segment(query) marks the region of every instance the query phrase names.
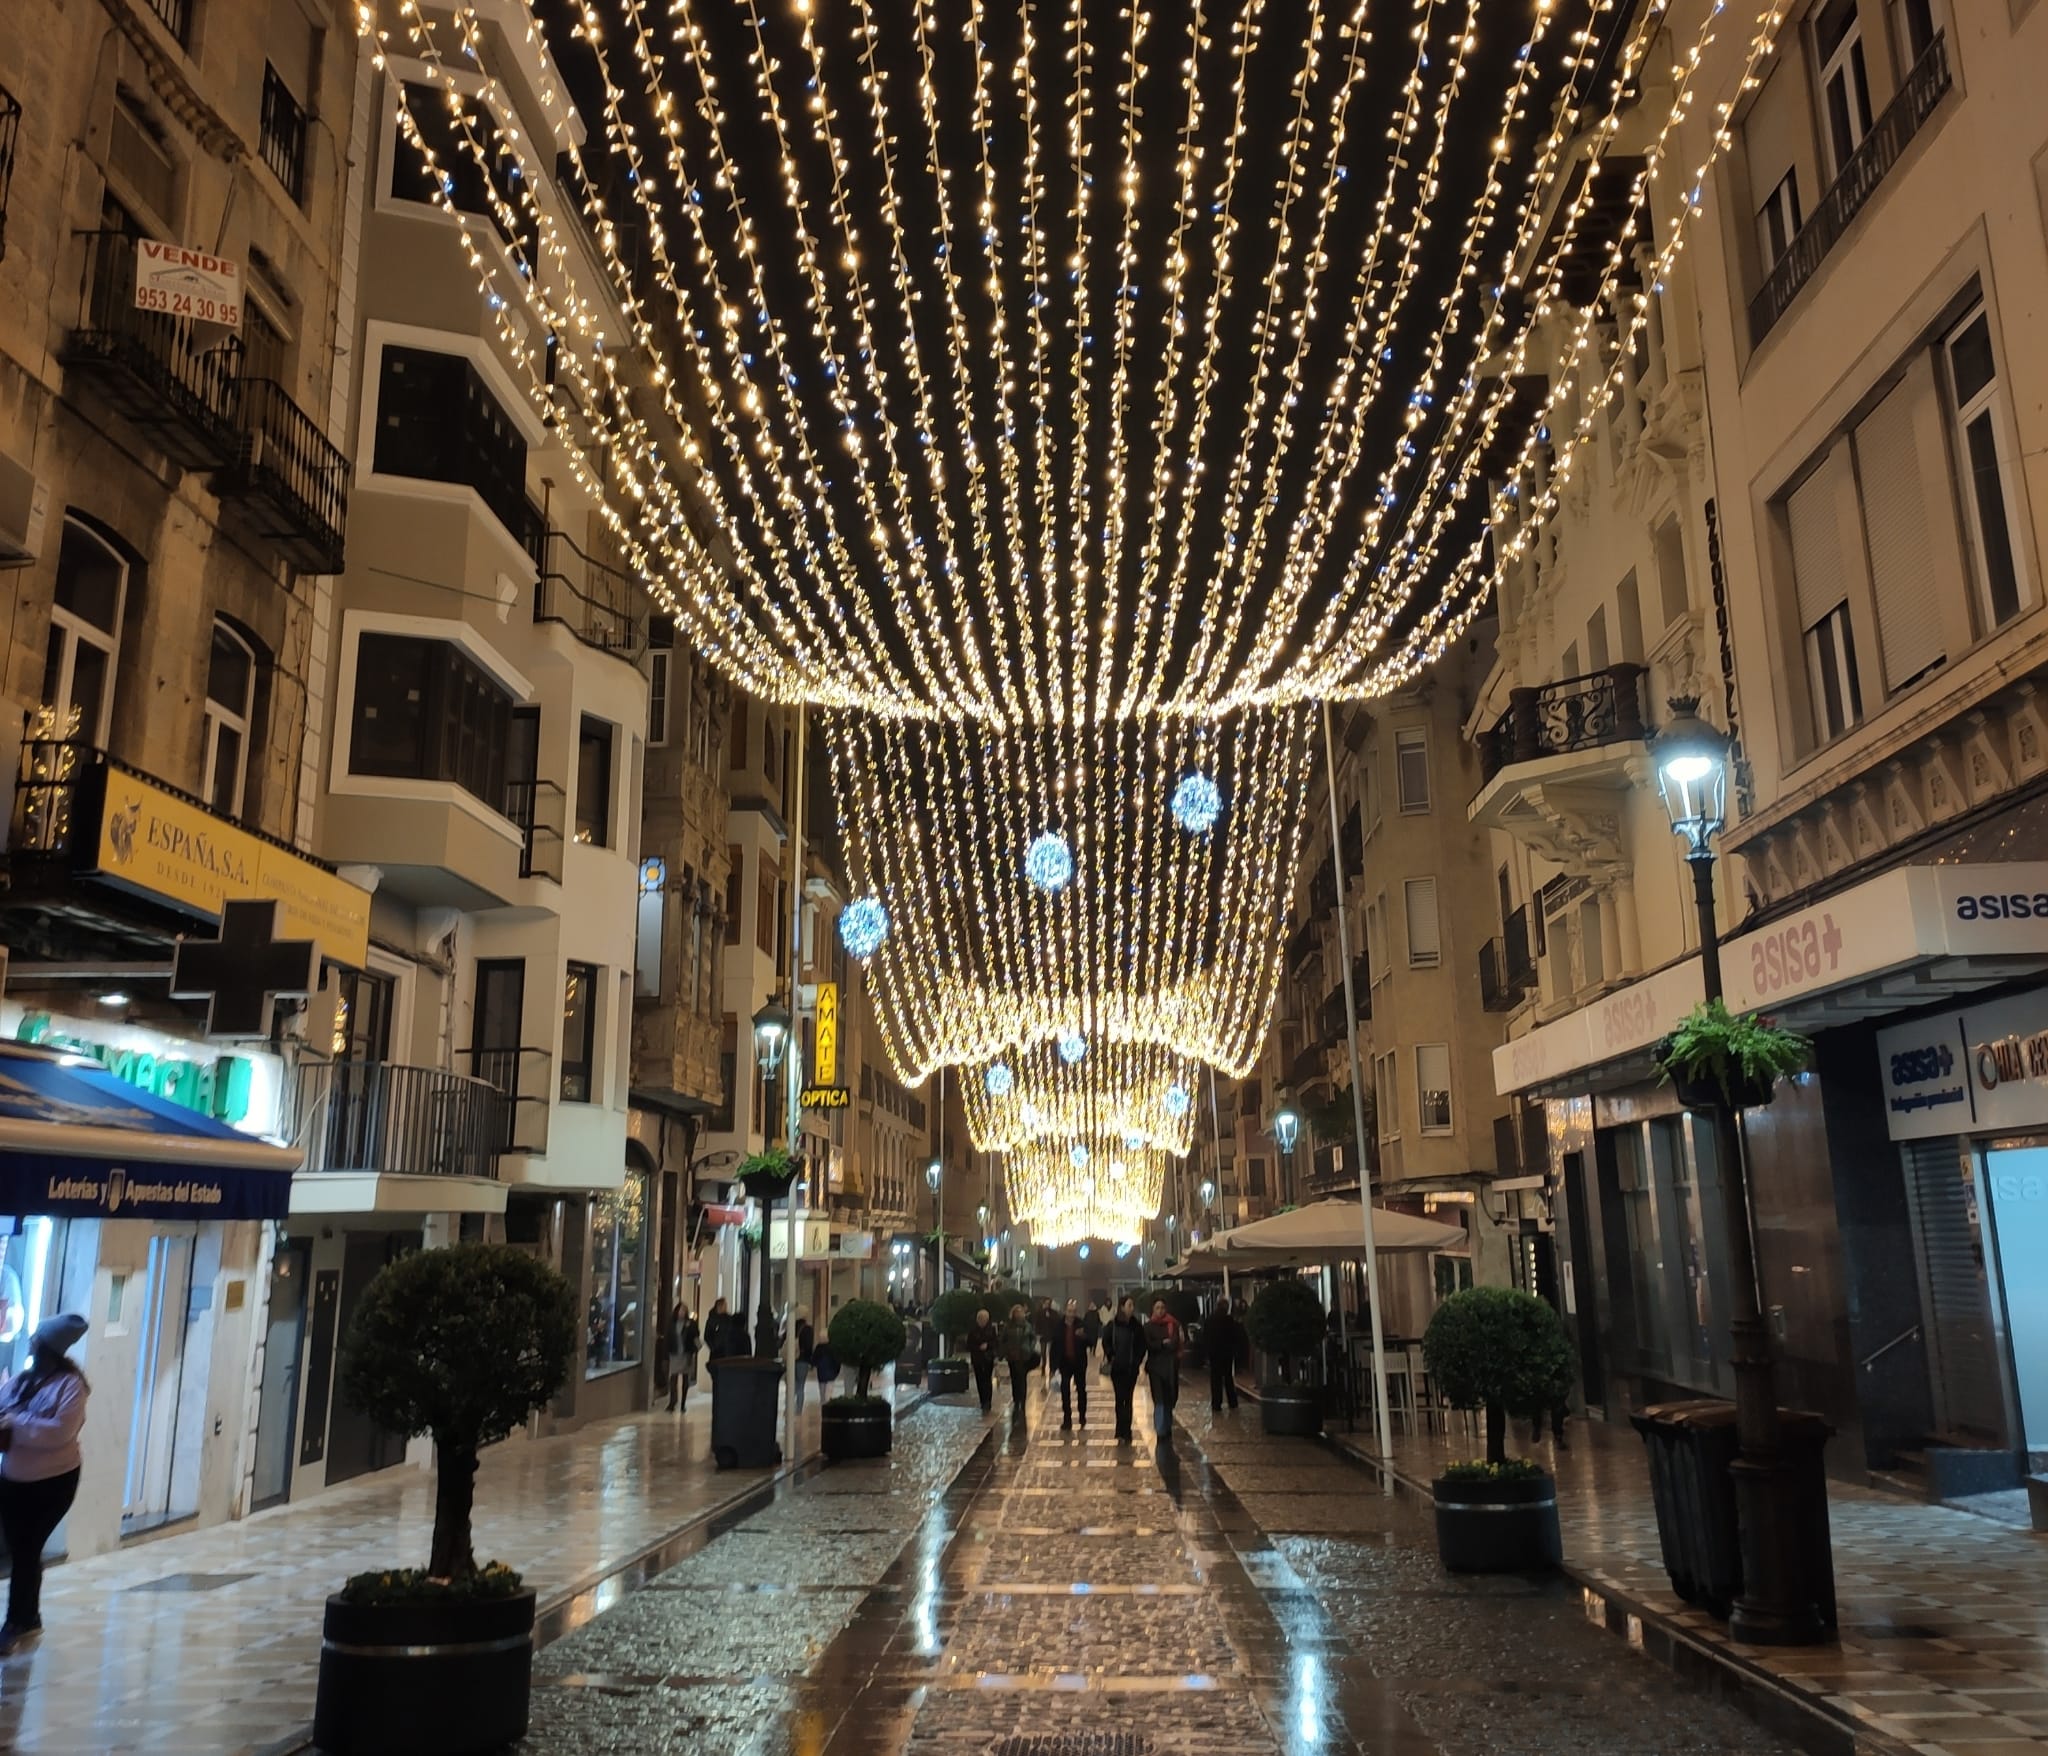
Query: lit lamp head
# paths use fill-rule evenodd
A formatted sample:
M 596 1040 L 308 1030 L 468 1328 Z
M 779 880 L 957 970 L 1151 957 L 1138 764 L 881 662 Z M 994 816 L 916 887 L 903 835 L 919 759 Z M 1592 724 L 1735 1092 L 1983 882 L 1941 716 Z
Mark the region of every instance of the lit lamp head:
M 1204 1178 L 1200 1184 L 1198 1191 L 1201 1202 L 1205 1209 L 1213 1206 L 1216 1194 L 1216 1186 L 1213 1180 Z
M 1676 833 L 1686 840 L 1689 858 L 1711 857 L 1710 840 L 1725 825 L 1725 801 L 1729 756 L 1729 738 L 1698 715 L 1698 698 L 1680 696 L 1669 701 L 1670 717 L 1655 737 L 1651 747 L 1660 791 Z
M 990 1211 L 988 1205 L 984 1203 L 977 1207 L 977 1216 L 980 1224 L 986 1232 Z
M 934 1157 L 928 1164 L 926 1168 L 926 1178 L 929 1188 L 933 1191 L 937 1191 L 941 1184 L 943 1173 L 942 1161 Z
M 752 1018 L 759 1065 L 763 1072 L 772 1075 L 779 1069 L 791 1026 L 790 1011 L 777 1000 L 771 998 Z
M 1301 1126 L 1301 1117 L 1291 1092 L 1284 1087 L 1276 1094 L 1275 1107 L 1269 1128 L 1276 1144 L 1282 1152 L 1291 1154 L 1297 1142 Z

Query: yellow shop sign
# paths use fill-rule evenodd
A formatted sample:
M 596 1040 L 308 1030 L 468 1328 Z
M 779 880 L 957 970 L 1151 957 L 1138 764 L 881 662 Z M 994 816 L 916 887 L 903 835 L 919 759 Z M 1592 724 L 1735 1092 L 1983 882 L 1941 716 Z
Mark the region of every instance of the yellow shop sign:
M 281 904 L 279 930 L 284 937 L 315 940 L 325 958 L 360 969 L 367 955 L 371 895 L 307 858 L 236 827 L 194 803 L 110 764 L 104 769 L 105 793 L 99 829 L 97 871 L 103 878 L 216 920 L 230 900 L 274 900 Z

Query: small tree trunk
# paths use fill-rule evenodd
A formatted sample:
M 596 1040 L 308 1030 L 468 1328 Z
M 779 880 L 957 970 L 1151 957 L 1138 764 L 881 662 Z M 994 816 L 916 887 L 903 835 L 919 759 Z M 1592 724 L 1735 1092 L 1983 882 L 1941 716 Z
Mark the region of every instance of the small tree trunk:
M 471 1523 L 478 1458 L 474 1449 L 437 1446 L 437 1473 L 434 1524 L 429 1572 L 435 1578 L 464 1579 L 478 1571 L 473 1553 Z
M 1486 1405 L 1485 1414 L 1487 1453 L 1487 1462 L 1500 1465 L 1506 1461 L 1505 1446 L 1507 1427 L 1507 1411 L 1501 1403 L 1493 1402 Z
M 856 1395 L 863 1398 L 869 1395 L 871 1376 L 871 1368 L 863 1364 L 858 1370 Z

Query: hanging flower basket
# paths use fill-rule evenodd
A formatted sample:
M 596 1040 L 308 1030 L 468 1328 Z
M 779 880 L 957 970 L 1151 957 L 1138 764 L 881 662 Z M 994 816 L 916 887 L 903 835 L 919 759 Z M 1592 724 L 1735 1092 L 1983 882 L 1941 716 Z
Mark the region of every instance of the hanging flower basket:
M 1768 1016 L 1735 1017 L 1718 998 L 1692 1010 L 1657 1046 L 1654 1054 L 1664 1076 L 1687 1109 L 1710 1110 L 1724 1106 L 1737 1111 L 1770 1103 L 1778 1079 L 1804 1070 L 1811 1063 L 1812 1045 L 1809 1038 L 1781 1026 Z

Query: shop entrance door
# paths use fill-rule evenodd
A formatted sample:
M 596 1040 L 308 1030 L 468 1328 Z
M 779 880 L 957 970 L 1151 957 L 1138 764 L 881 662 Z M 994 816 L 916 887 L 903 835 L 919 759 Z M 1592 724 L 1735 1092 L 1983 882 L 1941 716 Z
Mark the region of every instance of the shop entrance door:
M 129 1291 L 139 1337 L 133 1409 L 126 1464 L 122 1534 L 133 1535 L 197 1513 L 208 1371 L 213 1333 L 213 1290 L 219 1266 L 220 1239 L 216 1229 L 203 1236 L 188 1227 L 151 1238 L 142 1287 Z
M 310 1278 L 310 1243 L 302 1239 L 281 1244 L 275 1252 L 270 1280 L 265 1346 L 252 1474 L 252 1508 L 259 1509 L 284 1501 L 289 1495 Z
M 1984 1183 L 1989 1197 L 2003 1332 L 2010 1351 L 2015 1425 L 2026 1452 L 2048 1451 L 2048 1141 L 1993 1145 L 1984 1152 Z

